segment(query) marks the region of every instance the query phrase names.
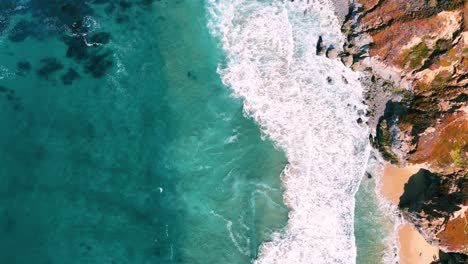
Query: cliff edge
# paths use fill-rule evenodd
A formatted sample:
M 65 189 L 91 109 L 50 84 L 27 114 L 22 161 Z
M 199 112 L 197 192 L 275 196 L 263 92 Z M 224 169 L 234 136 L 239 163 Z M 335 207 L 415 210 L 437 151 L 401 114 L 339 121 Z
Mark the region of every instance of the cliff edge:
M 382 79 L 396 99 L 388 101 L 382 114 L 376 114 L 377 121 L 374 134 L 371 138 L 372 143 L 388 161 L 399 165 L 422 164 L 426 168 L 411 177 L 400 200 L 399 207 L 407 220 L 413 224 L 428 242 L 439 245 L 442 251 L 468 254 L 468 56 L 468 3 L 464 0 L 357 0 L 351 5 L 349 13 L 343 24 L 342 31 L 348 36 L 340 57 L 351 61 L 351 68 L 368 72 L 371 83 L 377 83 Z M 374 92 L 366 97 L 377 96 Z

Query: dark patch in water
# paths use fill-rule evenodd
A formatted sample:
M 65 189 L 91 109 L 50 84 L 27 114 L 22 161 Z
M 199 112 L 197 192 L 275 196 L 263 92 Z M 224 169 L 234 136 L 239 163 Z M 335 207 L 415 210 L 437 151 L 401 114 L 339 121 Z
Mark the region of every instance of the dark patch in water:
M 15 111 L 22 111 L 23 109 L 22 103 L 20 98 L 16 95 L 15 91 L 9 88 L 4 86 L 0 86 L 0 93 L 1 93 L 5 94 L 5 98 L 11 105 Z
M 61 76 L 61 79 L 64 85 L 70 85 L 72 84 L 74 80 L 79 79 L 80 77 L 79 73 L 75 70 L 71 68 L 69 68 L 67 72 Z
M 95 78 L 101 78 L 111 68 L 113 64 L 112 55 L 112 51 L 103 49 L 104 48 L 100 45 L 104 45 L 108 43 L 110 39 L 110 34 L 106 32 L 102 32 L 94 34 L 90 38 L 90 43 L 96 43 L 96 45 L 87 46 L 83 37 L 65 37 L 64 42 L 68 47 L 66 55 L 67 57 L 84 64 L 84 72 L 91 75 Z
M 108 5 L 104 10 L 107 15 L 112 15 L 116 9 L 116 6 L 112 3 Z
M 109 0 L 92 0 L 92 3 L 95 4 L 104 4 L 109 2 Z
M 16 74 L 22 76 L 31 70 L 31 64 L 29 62 L 25 61 L 19 61 L 17 64 L 17 69 Z
M 21 20 L 14 26 L 10 33 L 8 37 L 10 41 L 15 42 L 21 42 L 25 40 L 29 36 L 33 35 L 34 31 L 34 24 L 30 22 L 25 20 Z
M 107 32 L 91 32 L 94 27 L 93 18 L 95 14 L 92 5 L 104 5 L 105 14 L 114 16 L 115 21 L 120 24 L 129 22 L 131 17 L 126 10 L 138 7 L 145 10 L 156 1 L 153 0 L 89 0 L 85 1 L 69 0 L 29 0 L 19 8 L 17 0 L 0 0 L 0 32 L 8 26 L 9 18 L 20 13 L 30 15 L 30 19 L 19 21 L 9 33 L 10 41 L 21 42 L 29 37 L 41 40 L 52 37 L 57 37 L 63 41 L 67 48 L 65 56 L 83 65 L 83 73 L 89 74 L 96 78 L 101 78 L 114 64 L 112 57 L 114 53 L 107 47 L 102 47 L 110 42 L 112 36 Z M 56 72 L 63 69 L 63 65 L 55 60 L 43 60 L 36 73 L 46 79 Z M 17 75 L 23 75 L 31 70 L 19 65 Z M 68 82 L 67 73 L 62 76 Z M 89 47 L 86 43 L 90 43 Z
M 16 96 L 15 96 L 11 94 L 7 94 L 6 97 L 7 101 L 12 102 L 15 100 Z
M 128 1 L 122 0 L 124 1 L 120 1 L 119 6 L 123 9 L 127 9 L 131 7 L 132 5 L 132 3 Z
M 196 75 L 195 75 L 190 71 L 188 71 L 187 74 L 187 78 L 189 78 L 191 80 L 196 80 L 197 79 Z
M 0 93 L 4 93 L 8 91 L 8 88 L 4 87 L 5 86 L 0 86 Z
M 70 26 L 70 30 L 73 34 L 78 35 L 82 35 L 87 33 L 88 29 L 88 28 L 84 26 L 82 21 L 77 21 L 79 22 L 75 22 Z
M 130 19 L 129 19 L 128 15 L 122 14 L 118 14 L 116 18 L 116 22 L 119 24 L 121 24 L 129 22 Z
M 65 37 L 64 39 L 64 43 L 68 46 L 67 50 L 66 55 L 69 58 L 77 60 L 75 61 L 80 61 L 88 57 L 88 53 L 87 48 L 88 48 L 81 37 Z
M 31 3 L 31 10 L 33 13 L 34 17 L 41 21 L 48 18 L 56 18 L 57 20 L 48 23 L 54 23 L 56 27 L 61 28 L 65 26 L 70 28 L 74 23 L 78 23 L 82 21 L 85 17 L 94 15 L 92 8 L 85 1 L 65 0 L 33 0 Z
M 62 64 L 58 62 L 58 60 L 50 57 L 48 58 L 41 59 L 41 63 L 42 65 L 37 72 L 38 75 L 43 78 L 48 79 L 50 75 L 64 68 Z
M 29 62 L 25 61 L 19 61 L 17 64 L 17 66 L 18 70 L 25 71 L 30 71 L 31 67 L 31 64 Z
M 106 32 L 98 32 L 100 33 L 93 34 L 90 39 L 90 41 L 91 43 L 106 44 L 110 41 L 110 34 Z
M 91 56 L 86 62 L 85 65 L 85 72 L 90 74 L 95 78 L 101 78 L 105 75 L 108 70 L 112 68 L 113 64 L 112 56 L 112 52 L 110 51 L 105 51 L 105 52 Z

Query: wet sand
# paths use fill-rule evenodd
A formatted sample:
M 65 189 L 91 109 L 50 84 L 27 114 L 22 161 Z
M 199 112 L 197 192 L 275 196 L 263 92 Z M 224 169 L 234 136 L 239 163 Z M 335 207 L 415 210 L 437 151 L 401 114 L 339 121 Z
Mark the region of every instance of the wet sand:
M 438 246 L 433 246 L 426 242 L 422 235 L 410 224 L 406 223 L 398 228 L 398 238 L 400 254 L 400 264 L 426 264 L 431 263 L 434 259 L 433 255 L 438 256 Z M 383 197 L 387 199 L 396 205 L 398 205 L 400 197 L 403 194 L 404 186 L 412 175 L 416 173 L 421 167 L 419 166 L 411 166 L 403 168 L 399 168 L 393 165 L 387 164 L 385 167 L 381 180 L 380 191 Z

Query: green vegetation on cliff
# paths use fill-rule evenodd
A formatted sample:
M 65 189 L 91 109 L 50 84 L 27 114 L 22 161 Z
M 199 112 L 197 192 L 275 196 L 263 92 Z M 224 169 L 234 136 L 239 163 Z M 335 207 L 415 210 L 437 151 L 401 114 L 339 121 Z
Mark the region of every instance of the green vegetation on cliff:
M 403 64 L 406 65 L 409 61 L 409 67 L 413 69 L 421 65 L 424 59 L 428 57 L 430 53 L 430 49 L 428 47 L 425 42 L 421 42 L 413 48 L 411 49 L 406 50 L 403 54 Z

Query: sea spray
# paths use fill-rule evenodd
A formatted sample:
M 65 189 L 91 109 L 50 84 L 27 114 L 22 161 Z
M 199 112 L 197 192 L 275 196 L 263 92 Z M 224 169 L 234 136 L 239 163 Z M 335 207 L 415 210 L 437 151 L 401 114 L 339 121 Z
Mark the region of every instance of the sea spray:
M 208 8 L 210 13 L 209 28 L 219 40 L 227 58 L 226 63 L 217 69 L 224 83 L 232 88 L 235 96 L 244 99 L 244 113 L 254 118 L 261 127 L 264 134 L 269 137 L 281 148 L 285 150 L 289 164 L 283 171 L 282 178 L 286 188 L 284 199 L 291 210 L 287 228 L 283 233 L 274 235 L 272 240 L 261 247 L 258 263 L 355 263 L 356 249 L 354 238 L 354 197 L 368 159 L 370 147 L 367 140 L 368 130 L 357 123 L 360 110 L 365 110 L 362 100 L 362 89 L 358 74 L 345 67 L 338 60 L 332 60 L 315 55 L 315 45 L 320 35 L 328 44 L 341 45 L 343 40 L 338 21 L 334 15 L 331 3 L 327 1 L 278 1 L 210 0 Z

